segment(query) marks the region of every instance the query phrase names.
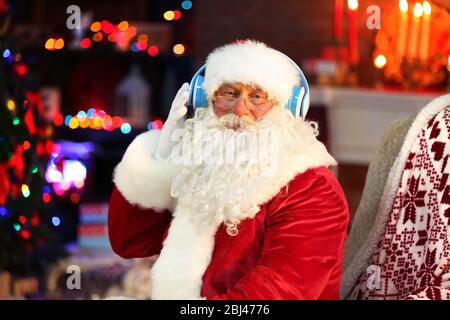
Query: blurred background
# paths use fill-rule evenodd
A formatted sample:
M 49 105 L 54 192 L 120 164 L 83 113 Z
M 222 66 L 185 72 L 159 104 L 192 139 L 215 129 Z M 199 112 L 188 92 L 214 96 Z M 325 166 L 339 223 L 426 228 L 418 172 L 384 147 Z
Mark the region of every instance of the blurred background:
M 112 190 L 112 172 L 135 136 L 142 132 L 161 128 L 176 92 L 183 82 L 189 82 L 196 70 L 204 64 L 207 54 L 218 46 L 242 39 L 260 40 L 285 53 L 301 66 L 311 85 L 311 106 L 308 118 L 319 122 L 320 138 L 340 164 L 336 173 L 344 189 L 353 215 L 359 204 L 368 166 L 384 130 L 391 122 L 412 116 L 434 98 L 450 91 L 450 1 L 378 0 L 315 0 L 256 1 L 220 0 L 127 0 L 66 1 L 36 0 L 0 0 L 0 299 L 94 299 L 112 295 L 126 295 L 142 298 L 148 297 L 149 268 L 153 258 L 126 261 L 112 253 L 107 236 L 107 214 L 109 197 Z M 68 285 L 78 270 L 82 271 L 80 288 Z

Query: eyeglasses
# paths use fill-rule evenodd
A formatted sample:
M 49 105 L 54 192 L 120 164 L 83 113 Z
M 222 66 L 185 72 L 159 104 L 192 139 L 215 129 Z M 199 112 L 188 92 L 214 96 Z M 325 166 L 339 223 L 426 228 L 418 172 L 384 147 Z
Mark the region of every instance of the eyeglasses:
M 221 104 L 225 107 L 230 108 L 234 106 L 239 100 L 243 99 L 245 104 L 247 108 L 252 109 L 257 108 L 267 103 L 272 103 L 272 101 L 266 98 L 265 98 L 258 94 L 248 96 L 243 98 L 237 95 L 233 94 L 226 94 L 222 95 L 218 95 L 213 98 L 213 101 L 216 102 L 216 101 Z

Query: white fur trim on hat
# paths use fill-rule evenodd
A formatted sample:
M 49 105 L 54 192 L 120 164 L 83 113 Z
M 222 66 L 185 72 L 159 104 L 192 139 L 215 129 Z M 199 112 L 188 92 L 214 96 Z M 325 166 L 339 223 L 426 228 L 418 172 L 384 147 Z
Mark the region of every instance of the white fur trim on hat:
M 114 183 L 118 189 L 128 202 L 146 208 L 152 208 L 158 210 L 173 209 L 175 204 L 175 199 L 170 196 L 170 190 L 173 178 L 179 172 L 179 168 L 172 163 L 166 160 L 156 160 L 152 156 L 158 142 L 161 130 L 155 130 L 143 133 L 136 137 L 127 149 L 122 160 L 117 166 L 114 172 Z
M 206 62 L 205 79 L 203 87 L 207 95 L 208 100 L 211 100 L 218 88 L 224 83 L 239 82 L 248 85 L 257 85 L 267 93 L 270 99 L 275 99 L 283 108 L 287 103 L 291 95 L 293 86 L 300 84 L 298 72 L 294 65 L 281 53 L 260 42 L 248 40 L 244 42 L 229 44 L 215 49 L 208 57 Z

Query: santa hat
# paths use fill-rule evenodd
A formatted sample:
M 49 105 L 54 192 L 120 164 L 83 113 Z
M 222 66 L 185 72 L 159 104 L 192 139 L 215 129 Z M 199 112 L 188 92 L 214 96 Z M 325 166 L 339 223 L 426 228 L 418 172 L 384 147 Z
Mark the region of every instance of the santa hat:
M 292 88 L 300 82 L 297 69 L 285 56 L 278 51 L 269 47 L 264 43 L 251 40 L 247 40 L 230 44 L 217 48 L 207 57 L 206 64 L 205 78 L 203 86 L 209 101 L 213 98 L 214 94 L 221 85 L 226 82 L 239 82 L 248 85 L 256 85 L 265 91 L 270 99 L 277 101 L 281 106 L 285 106 L 289 100 L 292 92 Z

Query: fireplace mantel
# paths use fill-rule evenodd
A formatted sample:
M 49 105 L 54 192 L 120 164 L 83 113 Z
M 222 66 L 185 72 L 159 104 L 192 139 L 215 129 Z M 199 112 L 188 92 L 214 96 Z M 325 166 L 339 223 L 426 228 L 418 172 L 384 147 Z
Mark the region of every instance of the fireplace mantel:
M 370 161 L 388 124 L 397 120 L 405 119 L 422 109 L 430 101 L 445 93 L 428 93 L 424 94 L 418 93 L 381 90 L 322 87 L 311 87 L 311 106 L 325 106 L 327 117 L 328 145 L 331 153 L 339 163 L 368 165 Z

